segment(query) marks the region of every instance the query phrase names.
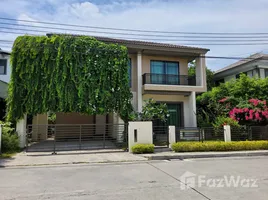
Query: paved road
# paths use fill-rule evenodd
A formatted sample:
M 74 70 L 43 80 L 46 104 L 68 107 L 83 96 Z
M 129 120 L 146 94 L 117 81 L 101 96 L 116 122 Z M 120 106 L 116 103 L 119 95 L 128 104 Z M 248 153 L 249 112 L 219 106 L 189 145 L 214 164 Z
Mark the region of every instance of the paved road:
M 4 168 L 0 169 L 0 199 L 17 199 L 26 200 L 49 199 L 53 200 L 57 199 L 72 200 L 80 199 L 85 200 L 101 200 L 108 199 L 112 200 L 125 199 L 149 200 L 178 199 L 185 200 L 189 199 L 200 200 L 210 199 L 215 200 L 235 200 L 239 199 L 248 200 L 268 200 L 268 157 L 253 157 L 251 158 L 242 158 L 200 159 L 180 161 L 167 161 L 113 164 L 77 165 L 56 166 L 15 168 Z M 226 182 L 213 184 L 213 180 L 217 179 L 220 182 L 224 176 L 229 177 L 232 175 L 235 179 L 239 176 L 238 182 L 239 187 L 226 187 Z M 180 176 L 187 172 L 187 175 L 192 175 L 192 179 L 185 180 Z M 199 186 L 188 181 L 200 179 Z M 255 185 L 253 180 L 249 180 L 250 184 L 243 180 L 244 178 L 249 179 L 258 179 Z M 192 187 L 187 189 L 184 183 Z M 216 185 L 224 187 L 213 187 Z M 241 180 L 244 187 L 240 184 Z M 252 188 L 246 186 L 255 186 Z M 212 181 L 208 180 L 212 177 Z M 197 175 L 203 175 L 198 177 Z

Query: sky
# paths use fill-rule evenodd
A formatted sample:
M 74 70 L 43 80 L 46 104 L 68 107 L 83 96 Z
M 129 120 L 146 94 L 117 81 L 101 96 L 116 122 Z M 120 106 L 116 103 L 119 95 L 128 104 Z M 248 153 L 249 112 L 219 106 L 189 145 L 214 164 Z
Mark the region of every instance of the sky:
M 44 21 L 60 23 L 77 24 L 93 26 L 135 29 L 148 30 L 182 32 L 268 32 L 268 0 L 166 0 L 0 0 L 0 17 L 23 20 Z M 258 52 L 268 53 L 268 44 L 241 46 L 197 45 L 189 45 L 202 47 L 211 49 L 207 55 L 214 56 L 232 56 L 245 57 Z M 206 60 L 208 68 L 215 70 L 219 69 L 235 61 L 236 60 L 208 59 Z M 4 33 L 0 32 L 1 40 L 13 40 L 19 35 Z M 25 22 L 0 20 L 2 22 L 15 23 L 25 25 Z M 11 31 L 17 31 L 4 29 L 7 25 L 0 24 L 0 30 Z M 181 44 L 184 42 L 172 41 L 160 41 L 170 43 Z M 4 43 L 0 43 L 0 48 L 9 50 Z M 99 33 L 95 33 L 91 35 L 106 35 Z M 54 32 L 47 29 L 43 29 L 49 32 Z M 138 37 L 136 36 L 124 36 L 127 37 Z M 33 23 L 31 25 L 41 25 Z

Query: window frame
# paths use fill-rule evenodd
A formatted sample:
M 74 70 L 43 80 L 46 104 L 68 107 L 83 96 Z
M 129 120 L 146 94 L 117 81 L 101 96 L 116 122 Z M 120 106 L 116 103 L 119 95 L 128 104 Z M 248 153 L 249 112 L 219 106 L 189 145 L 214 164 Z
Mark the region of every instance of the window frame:
M 3 65 L 4 69 L 4 73 L 0 73 L 0 75 L 7 75 L 7 63 L 8 65 L 7 59 L 0 59 L 1 60 L 5 61 L 5 65 Z M 2 66 L 1 64 L 0 66 Z
M 167 63 L 176 63 L 178 66 L 178 74 L 173 74 L 174 75 L 178 75 L 179 77 L 180 73 L 180 62 L 176 61 L 172 61 L 158 60 L 150 60 L 150 73 L 152 73 L 152 62 L 160 62 L 164 63 L 164 73 L 161 74 L 166 75 L 172 75 L 170 74 L 168 74 L 167 71 Z
M 264 69 L 264 72 L 265 78 L 268 77 L 268 69 Z

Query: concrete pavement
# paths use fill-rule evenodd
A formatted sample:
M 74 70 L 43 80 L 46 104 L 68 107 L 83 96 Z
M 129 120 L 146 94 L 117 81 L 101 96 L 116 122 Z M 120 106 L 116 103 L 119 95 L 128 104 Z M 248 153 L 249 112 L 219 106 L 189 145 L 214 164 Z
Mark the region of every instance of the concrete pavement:
M 94 163 L 117 162 L 147 161 L 148 159 L 141 156 L 134 155 L 130 153 L 126 152 L 110 152 L 99 150 L 95 152 L 93 151 L 84 151 L 86 152 L 81 151 L 75 152 L 76 151 L 65 152 L 61 152 L 56 155 L 52 155 L 51 153 L 27 153 L 23 152 L 19 153 L 12 158 L 6 159 L 0 159 L 0 166 L 3 167 L 26 166 L 52 165 L 67 164 L 71 164 Z
M 267 172 L 268 160 L 266 157 L 248 157 L 246 158 L 227 158 L 197 159 L 181 161 L 153 161 L 137 163 L 105 164 L 70 165 L 54 166 L 4 168 L 0 169 L 0 199 L 27 199 L 32 200 L 41 199 L 73 199 L 88 199 L 100 200 L 107 199 L 116 200 L 120 199 L 135 200 L 133 199 L 145 200 L 180 199 L 185 200 L 189 199 L 201 200 L 205 199 L 218 200 L 224 200 L 228 199 L 235 200 L 249 200 L 253 199 L 266 200 L 268 195 L 268 176 Z M 240 179 L 257 179 L 257 187 L 214 187 L 204 184 L 199 186 L 195 185 L 188 189 L 182 188 L 186 184 L 181 176 L 186 172 L 191 173 L 196 177 L 201 175 L 207 179 L 218 180 L 225 176 L 229 176 L 240 177 Z
M 177 153 L 169 151 L 162 152 L 158 152 L 153 154 L 144 154 L 143 157 L 147 158 L 150 160 L 161 160 L 178 159 L 182 159 L 201 158 L 205 158 L 224 157 L 238 157 L 257 156 L 268 156 L 268 151 L 266 150 L 253 150 L 249 151 L 236 151 L 216 152 L 185 152 Z

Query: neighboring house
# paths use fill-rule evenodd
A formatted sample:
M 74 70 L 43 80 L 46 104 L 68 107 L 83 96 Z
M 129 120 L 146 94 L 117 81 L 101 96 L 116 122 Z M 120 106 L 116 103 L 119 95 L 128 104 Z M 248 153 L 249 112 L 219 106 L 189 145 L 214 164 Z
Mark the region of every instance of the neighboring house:
M 243 73 L 249 76 L 250 77 L 255 77 L 264 78 L 268 76 L 268 54 L 257 53 L 250 56 L 245 59 L 241 60 L 223 68 L 216 71 L 214 75 L 214 78 L 216 85 L 235 79 L 239 78 L 240 74 Z
M 8 83 L 10 79 L 11 71 L 9 63 L 10 63 L 10 52 L 0 49 L 0 120 L 2 120 L 5 115 L 6 104 L 4 98 L 5 100 L 7 96 L 8 84 Z
M 10 80 L 11 71 L 9 63 L 10 63 L 10 52 L 0 49 L 0 97 L 2 98 L 6 98 L 7 96 L 7 87 L 8 83 Z
M 108 43 L 116 43 L 121 45 L 125 45 L 128 49 L 130 61 L 130 84 L 133 95 L 133 106 L 136 111 L 141 112 L 144 100 L 152 98 L 156 101 L 166 103 L 170 113 L 168 124 L 177 126 L 178 127 L 197 127 L 196 116 L 196 94 L 207 91 L 206 80 L 205 60 L 204 55 L 210 50 L 208 49 L 169 44 L 151 42 L 128 40 L 117 39 L 102 37 L 94 37 L 98 40 Z M 57 113 L 56 124 L 73 124 L 86 123 L 90 124 L 123 123 L 116 114 L 111 114 L 108 116 L 91 116 L 79 115 L 76 113 Z M 196 61 L 196 77 L 188 76 L 188 63 L 194 60 Z

